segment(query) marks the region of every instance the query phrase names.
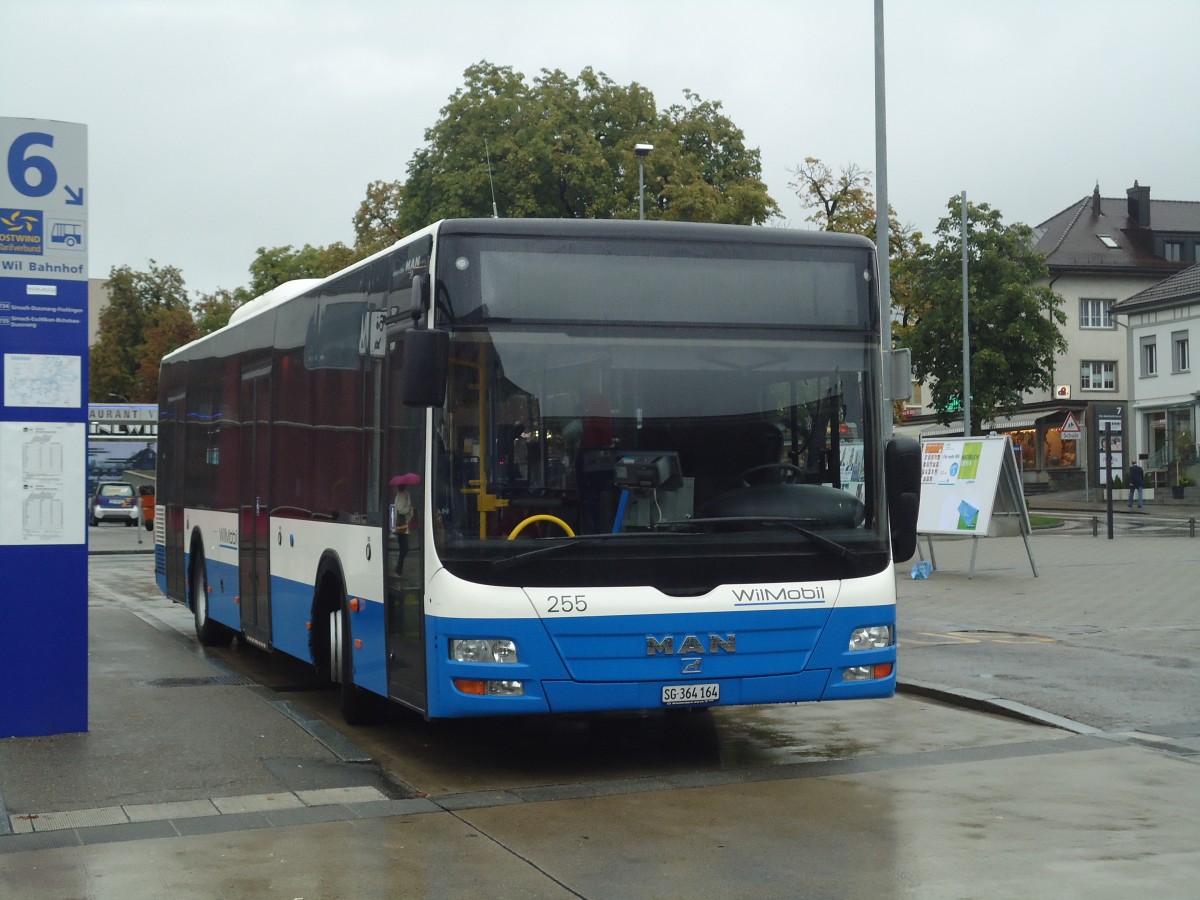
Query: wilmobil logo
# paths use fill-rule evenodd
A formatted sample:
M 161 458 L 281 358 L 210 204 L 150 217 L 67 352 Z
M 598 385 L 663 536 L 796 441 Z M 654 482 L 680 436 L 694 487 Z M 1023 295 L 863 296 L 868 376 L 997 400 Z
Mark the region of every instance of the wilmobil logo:
M 220 528 L 219 533 L 219 544 L 226 547 L 236 547 L 238 540 L 238 533 L 236 529 Z
M 0 210 L 0 253 L 27 255 L 43 255 L 43 217 L 41 211 L 5 208 Z
M 818 604 L 826 602 L 825 586 L 806 587 L 783 586 L 775 587 L 738 588 L 731 591 L 736 605 L 795 604 L 795 603 Z

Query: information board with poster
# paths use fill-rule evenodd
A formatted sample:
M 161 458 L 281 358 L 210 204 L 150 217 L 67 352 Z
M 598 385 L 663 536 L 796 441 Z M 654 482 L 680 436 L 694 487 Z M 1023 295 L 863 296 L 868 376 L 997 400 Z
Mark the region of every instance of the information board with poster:
M 1098 462 L 1098 480 L 1101 485 L 1108 484 L 1109 463 L 1111 454 L 1111 470 L 1113 477 L 1126 478 L 1125 467 L 1125 457 L 1123 443 L 1123 419 L 1119 417 L 1097 415 L 1097 432 L 1099 453 Z
M 933 535 L 977 538 L 1021 535 L 1024 539 L 1035 577 L 1038 573 L 1027 541 L 1031 528 L 1013 447 L 1009 435 L 994 437 L 936 439 L 922 442 L 922 479 L 917 531 L 928 538 Z M 972 549 L 971 575 L 973 575 L 976 548 Z

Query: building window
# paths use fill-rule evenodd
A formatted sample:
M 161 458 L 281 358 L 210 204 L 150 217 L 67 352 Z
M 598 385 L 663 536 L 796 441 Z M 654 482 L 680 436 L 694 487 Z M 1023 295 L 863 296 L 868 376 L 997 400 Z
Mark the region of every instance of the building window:
M 1164 244 L 1164 257 L 1167 261 L 1178 262 L 1182 261 L 1183 246 L 1183 242 L 1173 241 L 1166 241 Z
M 1172 372 L 1186 372 L 1190 370 L 1190 359 L 1188 331 L 1181 331 L 1172 333 Z
M 1104 245 L 1104 246 L 1110 249 L 1119 249 L 1119 244 L 1115 241 L 1111 235 L 1105 234 L 1096 235 Z
M 1081 391 L 1113 391 L 1117 390 L 1116 381 L 1116 361 L 1107 361 L 1084 360 L 1081 365 Z
M 1140 346 L 1141 352 L 1141 375 L 1144 377 L 1157 375 L 1157 365 L 1156 338 L 1154 336 L 1141 338 Z
M 1115 328 L 1110 309 L 1113 299 L 1080 299 L 1080 328 L 1111 329 Z

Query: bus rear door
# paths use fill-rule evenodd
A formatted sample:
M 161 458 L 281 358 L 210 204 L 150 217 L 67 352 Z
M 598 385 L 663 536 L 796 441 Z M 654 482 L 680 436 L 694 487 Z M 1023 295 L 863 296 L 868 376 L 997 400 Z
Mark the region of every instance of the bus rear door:
M 271 372 L 269 364 L 243 371 L 240 404 L 241 415 L 239 525 L 239 596 L 241 628 L 246 638 L 252 643 L 268 649 L 271 643 L 270 616 L 269 520 L 268 490 L 270 479 L 270 398 Z

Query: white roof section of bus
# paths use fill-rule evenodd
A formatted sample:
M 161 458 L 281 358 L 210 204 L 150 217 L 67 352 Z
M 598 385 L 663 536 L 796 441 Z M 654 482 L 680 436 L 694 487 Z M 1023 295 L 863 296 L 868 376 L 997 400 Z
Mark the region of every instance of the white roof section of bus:
M 374 254 L 324 278 L 296 279 L 281 284 L 235 309 L 226 325 L 216 331 L 198 338 L 164 356 L 167 360 L 176 353 L 206 340 L 210 337 L 253 316 L 282 304 L 306 292 L 317 285 L 334 279 L 389 253 L 398 246 L 425 235 L 435 233 L 442 220 L 410 234 Z
M 227 325 L 234 325 L 250 317 L 258 314 L 298 296 L 325 279 L 313 278 L 291 280 L 281 284 L 235 309 L 231 315 Z

